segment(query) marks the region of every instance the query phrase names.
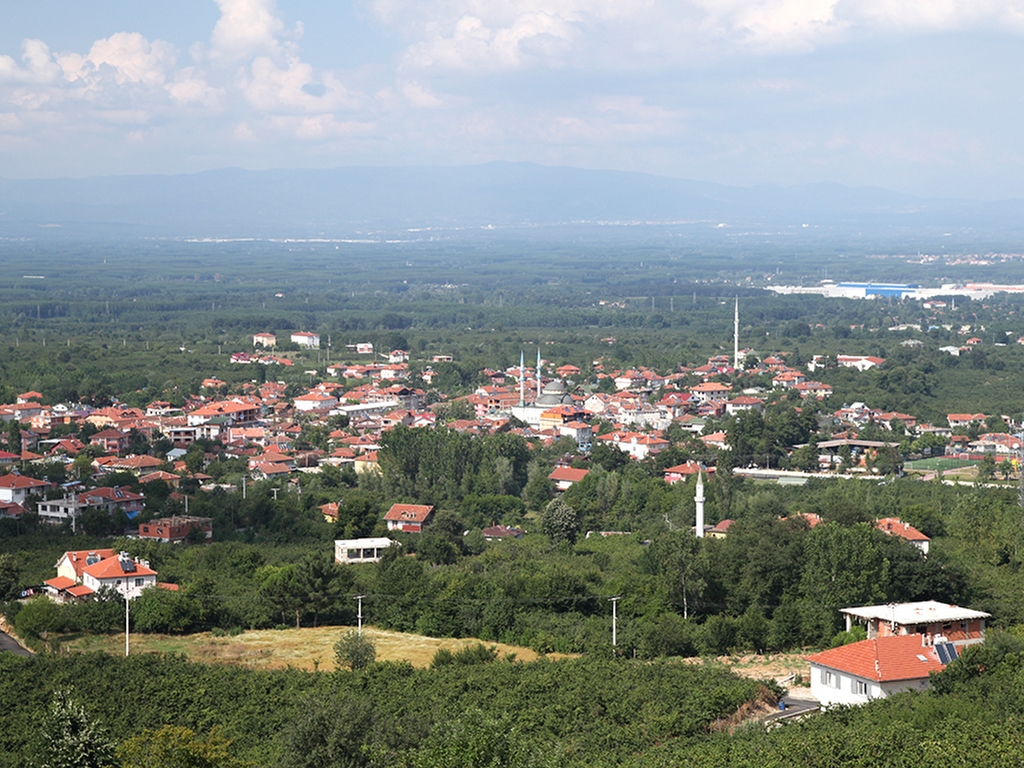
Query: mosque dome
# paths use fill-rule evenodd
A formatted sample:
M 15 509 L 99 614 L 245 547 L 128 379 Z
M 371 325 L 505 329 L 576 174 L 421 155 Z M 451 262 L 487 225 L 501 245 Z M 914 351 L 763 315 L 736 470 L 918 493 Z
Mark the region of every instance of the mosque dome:
M 541 394 L 536 401 L 536 405 L 553 406 L 565 404 L 572 405 L 574 401 L 570 393 L 567 392 L 564 382 L 556 378 L 543 387 Z

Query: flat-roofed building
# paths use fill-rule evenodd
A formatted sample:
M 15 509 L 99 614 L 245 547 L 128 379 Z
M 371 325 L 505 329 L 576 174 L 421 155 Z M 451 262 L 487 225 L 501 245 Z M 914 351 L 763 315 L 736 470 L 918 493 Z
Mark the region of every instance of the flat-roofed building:
M 386 549 L 398 543 L 385 537 L 379 538 L 365 538 L 349 540 L 334 540 L 335 561 L 342 564 L 373 563 L 379 562 Z

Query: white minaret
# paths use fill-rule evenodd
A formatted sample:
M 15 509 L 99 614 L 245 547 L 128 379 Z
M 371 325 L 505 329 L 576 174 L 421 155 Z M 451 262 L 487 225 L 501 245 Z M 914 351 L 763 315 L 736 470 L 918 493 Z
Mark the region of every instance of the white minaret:
M 740 362 L 739 344 L 739 325 L 738 302 L 738 295 L 735 301 L 734 328 L 734 370 L 739 372 L 741 361 Z
M 705 499 L 704 492 L 704 487 L 701 470 L 698 470 L 698 474 L 695 497 L 696 507 L 696 518 L 695 533 L 698 538 L 704 538 L 704 503 Z
M 536 376 L 536 396 L 539 401 L 542 392 L 541 383 L 541 357 L 539 347 L 537 353 Z
M 525 375 L 524 354 L 521 349 L 521 355 L 519 375 L 520 393 L 520 399 L 519 404 L 521 408 L 525 406 Z

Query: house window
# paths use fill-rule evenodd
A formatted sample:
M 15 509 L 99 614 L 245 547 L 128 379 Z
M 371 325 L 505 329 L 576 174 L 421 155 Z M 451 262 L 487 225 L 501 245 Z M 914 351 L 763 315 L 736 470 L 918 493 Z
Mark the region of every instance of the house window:
M 144 582 L 144 578 L 136 578 L 135 581 L 135 586 L 138 587 L 142 587 Z
M 828 687 L 835 688 L 839 688 L 839 677 L 831 671 L 827 670 L 822 670 L 821 679 L 822 684 Z
M 857 695 L 863 696 L 867 696 L 868 692 L 868 686 L 866 682 L 859 680 L 854 680 L 853 685 L 853 692 Z

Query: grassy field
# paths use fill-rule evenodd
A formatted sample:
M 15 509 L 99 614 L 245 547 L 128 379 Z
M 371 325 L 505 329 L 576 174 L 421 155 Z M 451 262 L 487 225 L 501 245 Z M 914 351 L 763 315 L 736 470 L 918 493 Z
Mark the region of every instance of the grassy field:
M 258 669 L 292 668 L 334 670 L 334 642 L 349 628 L 333 627 L 277 630 L 250 630 L 233 637 L 226 636 L 216 637 L 208 633 L 179 636 L 152 634 L 137 634 L 130 637 L 132 653 L 167 653 L 182 654 L 195 661 L 243 666 Z M 364 626 L 364 633 L 375 642 L 378 661 L 407 661 L 416 666 L 428 666 L 437 650 L 443 648 L 454 650 L 478 642 L 474 639 L 443 639 L 379 630 Z M 66 639 L 61 645 L 64 649 L 77 651 L 102 651 L 121 655 L 124 651 L 124 634 L 109 635 L 85 635 Z M 497 648 L 500 656 L 511 653 L 522 662 L 536 660 L 540 656 L 531 649 L 497 643 L 484 643 Z M 548 658 L 559 658 L 559 654 L 551 654 Z
M 931 471 L 940 470 L 945 471 L 976 466 L 978 462 L 969 460 L 940 457 L 923 459 L 907 462 L 905 466 L 906 470 L 920 470 Z

